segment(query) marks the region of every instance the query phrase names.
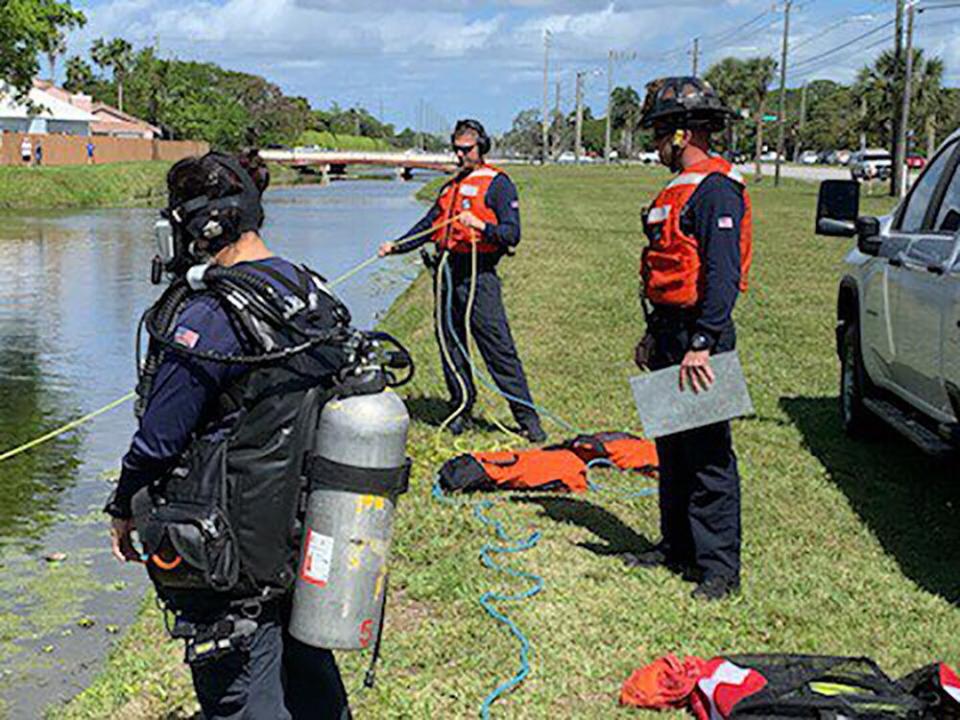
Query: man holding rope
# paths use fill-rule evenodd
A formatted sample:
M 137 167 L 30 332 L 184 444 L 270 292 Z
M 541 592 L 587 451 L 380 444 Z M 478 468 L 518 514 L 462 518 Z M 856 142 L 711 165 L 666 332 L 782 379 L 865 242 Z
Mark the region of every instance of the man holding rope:
M 456 436 L 466 429 L 476 396 L 469 360 L 464 351 L 467 347 L 467 317 L 469 313 L 471 333 L 494 381 L 508 402 L 524 437 L 537 444 L 547 439 L 532 401 L 525 374 L 507 320 L 496 266 L 502 256 L 512 251 L 520 241 L 519 203 L 516 187 L 504 172 L 486 163 L 484 157 L 490 148 L 490 139 L 478 120 L 459 120 L 451 137 L 460 171 L 444 185 L 429 212 L 398 241 L 381 245 L 380 256 L 410 252 L 432 239 L 441 253 L 448 255 L 443 272 L 436 277 L 437 330 L 445 379 L 451 398 L 449 429 Z

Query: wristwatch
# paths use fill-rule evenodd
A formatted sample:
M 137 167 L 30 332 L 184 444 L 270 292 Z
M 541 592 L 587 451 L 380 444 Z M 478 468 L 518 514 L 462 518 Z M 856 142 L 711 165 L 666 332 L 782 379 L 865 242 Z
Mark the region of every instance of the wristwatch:
M 695 332 L 691 339 L 689 347 L 691 351 L 700 352 L 710 350 L 713 345 L 712 339 L 704 333 L 700 332 Z

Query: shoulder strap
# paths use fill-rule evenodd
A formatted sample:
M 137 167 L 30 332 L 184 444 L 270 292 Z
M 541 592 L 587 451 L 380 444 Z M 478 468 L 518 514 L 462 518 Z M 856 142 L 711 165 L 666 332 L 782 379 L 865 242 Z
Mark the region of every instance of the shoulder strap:
M 279 271 L 265 263 L 257 262 L 257 270 L 261 272 L 273 279 L 284 287 L 306 304 L 308 301 L 309 293 L 300 274 L 299 269 L 295 267 L 300 283 L 295 283 Z

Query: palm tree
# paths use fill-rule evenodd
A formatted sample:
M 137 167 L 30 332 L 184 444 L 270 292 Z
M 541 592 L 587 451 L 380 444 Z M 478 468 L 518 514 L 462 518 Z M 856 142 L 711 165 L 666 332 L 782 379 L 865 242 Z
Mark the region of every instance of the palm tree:
M 755 151 L 755 180 L 762 181 L 762 170 L 760 162 L 763 146 L 763 120 L 769 86 L 773 81 L 777 67 L 776 61 L 770 57 L 758 57 L 745 60 L 734 58 L 726 58 L 710 68 L 705 77 L 714 87 L 728 106 L 735 108 L 739 107 L 752 109 L 757 128 Z M 731 136 L 731 147 L 735 141 Z
M 121 38 L 116 38 L 107 43 L 102 38 L 95 41 L 91 48 L 91 58 L 101 69 L 112 69 L 113 77 L 117 87 L 118 109 L 123 112 L 123 84 L 127 75 L 133 64 L 132 46 L 129 42 Z
M 861 121 L 862 131 L 873 141 L 882 141 L 891 135 L 901 106 L 904 83 L 905 59 L 898 65 L 893 52 L 888 50 L 879 55 L 872 66 L 863 66 L 852 89 L 865 108 Z M 922 48 L 914 48 L 911 108 L 912 129 L 918 134 L 935 131 L 936 120 L 944 114 L 942 83 L 944 72 L 944 62 L 938 57 L 925 58 Z
M 755 150 L 755 180 L 758 182 L 762 181 L 762 174 L 761 157 L 763 149 L 763 119 L 766 113 L 765 105 L 770 85 L 773 81 L 778 65 L 772 57 L 759 57 L 746 60 L 744 68 L 746 96 L 755 109 L 755 121 L 757 126 Z
M 67 49 L 65 37 L 62 32 L 58 32 L 45 39 L 43 46 L 43 51 L 47 58 L 50 70 L 50 81 L 56 83 L 56 69 L 58 58 L 64 55 Z

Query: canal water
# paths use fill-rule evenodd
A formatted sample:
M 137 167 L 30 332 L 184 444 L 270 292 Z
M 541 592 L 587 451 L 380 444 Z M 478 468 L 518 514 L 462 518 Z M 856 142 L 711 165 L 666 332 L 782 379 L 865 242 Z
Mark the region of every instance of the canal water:
M 146 585 L 141 567 L 119 565 L 109 554 L 105 515 L 100 512 L 134 428 L 132 403 L 126 403 L 73 432 L 0 463 L 0 717 L 33 718 L 81 690 L 97 671 L 111 643 L 135 615 Z M 111 209 L 90 211 L 0 215 L 0 433 L 0 454 L 128 393 L 135 384 L 134 340 L 137 320 L 162 288 L 149 284 L 155 211 L 147 209 Z M 331 280 L 374 254 L 379 243 L 408 229 L 424 210 L 413 198 L 418 184 L 384 181 L 363 181 L 274 189 L 267 192 L 264 236 L 275 253 L 307 263 Z M 374 264 L 335 289 L 352 311 L 356 327 L 370 328 L 418 270 L 411 257 Z

